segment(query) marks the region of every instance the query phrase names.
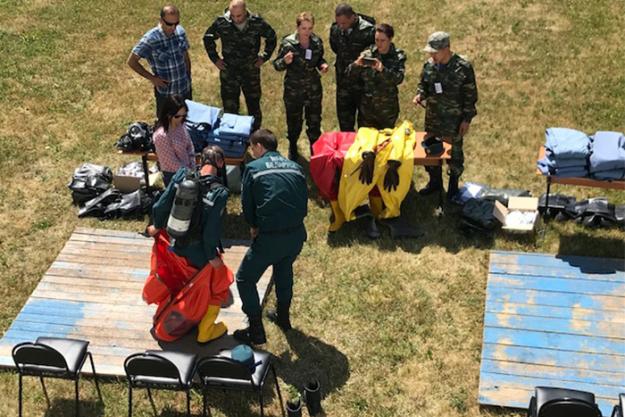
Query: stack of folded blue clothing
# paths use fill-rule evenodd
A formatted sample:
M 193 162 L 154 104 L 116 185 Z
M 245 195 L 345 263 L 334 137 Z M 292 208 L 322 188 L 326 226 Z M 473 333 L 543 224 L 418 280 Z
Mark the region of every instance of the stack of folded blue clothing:
M 220 115 L 222 114 L 222 109 L 206 105 L 189 100 L 185 100 L 188 110 L 186 122 L 186 126 L 194 146 L 195 151 L 199 153 L 206 147 L 210 132 L 215 128 L 218 123 Z
M 592 152 L 589 159 L 591 176 L 597 179 L 604 180 L 625 179 L 625 136 L 621 132 L 599 131 L 592 136 Z
M 209 134 L 207 140 L 207 144 L 212 144 L 220 146 L 223 149 L 226 156 L 235 158 L 243 156 L 247 148 L 249 137 L 251 133 L 254 120 L 253 116 L 245 116 L 225 113 L 218 122 L 217 126 Z
M 548 128 L 546 131 L 545 158 L 537 162 L 538 169 L 545 175 L 550 175 L 564 177 L 584 177 L 588 176 L 588 158 L 590 154 L 590 138 L 584 133 L 573 129 L 563 128 Z

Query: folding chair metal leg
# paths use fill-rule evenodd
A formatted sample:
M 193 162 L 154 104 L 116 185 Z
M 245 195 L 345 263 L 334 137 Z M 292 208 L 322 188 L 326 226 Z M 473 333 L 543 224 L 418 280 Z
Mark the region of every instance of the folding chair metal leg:
M 94 364 L 93 358 L 90 352 L 87 352 L 87 353 L 89 357 L 92 369 L 93 376 L 98 395 L 100 402 L 103 403 L 103 401 L 100 389 Z
M 128 417 L 132 417 L 132 387 L 129 383 L 128 403 Z
M 262 385 L 259 390 L 259 394 L 260 412 L 260 417 L 264 417 L 264 401 L 262 390 Z
M 18 376 L 18 417 L 22 417 L 22 376 L 20 373 Z
M 75 406 L 76 414 L 75 412 L 76 417 L 79 417 L 79 377 L 77 374 L 77 377 L 75 381 Z
M 280 407 L 282 412 L 282 416 L 285 417 L 285 413 L 283 401 L 276 373 L 274 365 L 270 365 L 273 374 L 276 387 L 276 389 L 280 403 Z
M 48 410 L 51 406 L 50 400 L 48 395 L 47 390 L 45 385 L 44 380 L 42 376 L 40 376 L 40 381 L 44 395 L 46 399 L 47 405 Z
M 191 417 L 190 404 L 190 390 L 186 390 L 186 395 L 187 413 L 187 417 Z
M 151 406 L 153 410 L 154 415 L 157 415 L 157 412 L 156 408 L 151 392 L 150 388 L 148 385 L 147 390 L 148 396 Z

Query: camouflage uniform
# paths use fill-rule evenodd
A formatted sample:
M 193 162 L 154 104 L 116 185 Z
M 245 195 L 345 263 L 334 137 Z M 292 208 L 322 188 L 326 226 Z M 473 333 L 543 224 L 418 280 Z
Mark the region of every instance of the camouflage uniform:
M 354 82 L 350 80 L 346 73 L 349 64 L 356 60 L 362 51 L 370 45 L 375 43 L 375 28 L 374 23 L 359 14 L 356 21 L 352 27 L 346 31 L 342 31 L 335 22 L 333 23 L 330 30 L 330 43 L 331 49 L 336 53 L 336 61 L 335 65 L 336 73 L 336 100 L 337 114 L 339 125 L 341 131 L 354 131 L 356 116 L 360 102 L 360 98 L 362 93 L 362 85 Z
M 276 35 L 274 30 L 262 17 L 249 13 L 244 27 L 241 31 L 236 27 L 230 17 L 230 12 L 226 11 L 224 15 L 217 18 L 204 34 L 204 45 L 210 60 L 215 63 L 220 59 L 216 46 L 216 40 L 221 38 L 221 51 L 226 68 L 220 72 L 221 94 L 224 111 L 230 113 L 239 114 L 239 99 L 241 91 L 244 95 L 249 114 L 255 117 L 253 130 L 261 127 L 262 115 L 260 104 L 261 86 L 260 69 L 255 67 L 255 62 L 259 57 L 267 62 L 276 47 Z M 260 37 L 266 38 L 264 52 L 260 54 Z
M 424 65 L 417 92 L 426 103 L 425 128 L 428 135 L 442 137 L 451 139 L 452 149 L 450 164 L 450 174 L 460 178 L 464 169 L 463 138 L 459 134 L 460 124 L 464 121 L 470 122 L 477 113 L 475 106 L 478 98 L 477 88 L 474 71 L 469 61 L 454 53 L 446 65 L 436 65 L 430 58 Z M 436 88 L 438 82 L 442 89 L 442 93 L 437 93 Z
M 307 128 L 306 132 L 311 146 L 317 140 L 321 133 L 322 91 L 319 69 L 326 62 L 323 57 L 324 49 L 322 40 L 314 34 L 311 35 L 308 51 L 300 45 L 298 35 L 294 33 L 283 38 L 280 47 L 277 58 L 273 62 L 274 68 L 279 71 L 287 70 L 284 80 L 284 90 L 283 97 L 286 109 L 288 136 L 291 151 L 297 151 L 297 141 L 301 133 L 303 122 L 302 118 L 305 113 Z M 283 57 L 289 52 L 293 52 L 294 56 L 293 61 L 287 65 Z
M 377 129 L 394 128 L 399 112 L 398 85 L 402 83 L 404 78 L 406 56 L 403 50 L 395 48 L 392 43 L 387 54 L 381 54 L 375 45 L 369 46 L 363 53 L 364 57 L 377 58 L 382 62 L 384 69 L 380 73 L 370 66 L 359 66 L 351 63 L 348 68 L 348 75 L 355 81 L 360 81 L 364 87 L 358 113 L 358 127 L 372 127 Z

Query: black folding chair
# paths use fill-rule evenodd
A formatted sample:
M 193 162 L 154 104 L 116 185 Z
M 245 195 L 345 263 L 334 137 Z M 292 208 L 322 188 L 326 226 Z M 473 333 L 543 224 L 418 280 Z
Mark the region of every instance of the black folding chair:
M 535 395 L 531 398 L 528 411 L 528 417 L 603 417 L 595 401 L 594 394 L 588 392 L 562 388 L 546 387 L 535 387 Z
M 40 337 L 34 342 L 26 342 L 16 345 L 12 350 L 12 356 L 17 369 L 19 378 L 18 401 L 18 416 L 22 417 L 22 380 L 23 376 L 39 376 L 49 409 L 50 402 L 43 378 L 48 377 L 71 380 L 75 382 L 75 404 L 76 416 L 79 417 L 79 380 L 81 370 L 87 358 L 89 358 L 99 399 L 102 403 L 102 398 L 91 353 L 87 349 L 90 342 L 76 339 Z
M 206 357 L 200 360 L 197 367 L 197 373 L 202 385 L 203 397 L 203 416 L 207 416 L 207 410 L 210 412 L 207 405 L 207 389 L 235 390 L 256 392 L 259 398 L 261 413 L 261 417 L 264 417 L 264 404 L 263 389 L 265 385 L 266 378 L 270 370 L 272 371 L 283 417 L 285 416 L 283 402 L 275 370 L 271 362 L 271 357 L 269 353 L 262 351 L 254 351 L 254 360 L 257 365 L 252 373 L 248 367 L 243 364 L 231 359 L 231 350 L 222 350 L 218 356 L 214 356 Z
M 621 393 L 620 395 L 619 393 L 619 404 L 615 405 L 612 412 L 611 417 L 625 417 L 625 393 Z
M 179 352 L 163 351 L 148 351 L 127 356 L 124 365 L 129 387 L 128 406 L 128 416 L 132 417 L 132 388 L 146 388 L 151 403 L 153 404 L 151 393 L 151 388 L 179 391 L 186 391 L 187 416 L 191 417 L 190 404 L 190 392 L 195 369 L 196 355 Z

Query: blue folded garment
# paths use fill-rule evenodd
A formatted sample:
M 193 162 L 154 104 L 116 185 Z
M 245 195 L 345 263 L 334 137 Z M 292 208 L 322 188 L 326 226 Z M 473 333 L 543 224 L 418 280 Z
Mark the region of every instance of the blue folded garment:
M 588 170 L 585 168 L 572 167 L 570 168 L 566 168 L 556 169 L 554 173 L 552 175 L 560 177 L 587 177 L 588 175 Z
M 222 112 L 220 108 L 210 106 L 187 99 L 185 102 L 188 108 L 187 121 L 195 123 L 205 123 L 213 127 L 215 126 Z
M 554 169 L 549 160 L 546 157 L 542 159 L 537 161 L 537 169 L 544 175 L 550 175 L 553 169 Z
M 557 158 L 550 150 L 546 150 L 545 157 L 546 163 L 548 163 L 551 167 L 556 168 L 577 167 L 581 166 L 586 167 L 587 165 L 587 160 L 585 157 L 581 158 Z
M 546 148 L 552 151 L 556 158 L 557 159 L 586 158 L 589 154 L 590 138 L 584 133 L 573 129 L 565 128 L 548 128 L 545 133 L 546 137 Z
M 596 179 L 603 180 L 617 180 L 624 179 L 625 177 L 625 169 L 621 168 L 622 169 L 617 169 L 605 171 L 596 172 L 592 174 L 592 177 Z
M 250 136 L 254 120 L 254 116 L 246 116 L 224 113 L 219 122 L 219 127 L 221 134 L 225 134 L 241 136 Z
M 621 170 L 625 169 L 625 136 L 621 132 L 598 131 L 592 138 L 592 153 L 589 159 L 590 163 L 590 173 L 604 171 Z

